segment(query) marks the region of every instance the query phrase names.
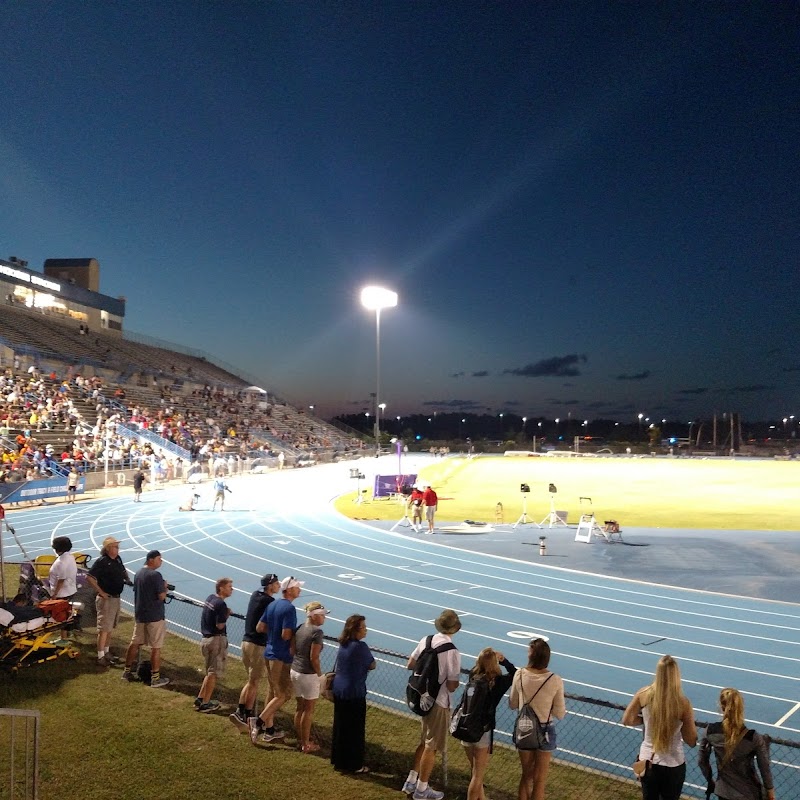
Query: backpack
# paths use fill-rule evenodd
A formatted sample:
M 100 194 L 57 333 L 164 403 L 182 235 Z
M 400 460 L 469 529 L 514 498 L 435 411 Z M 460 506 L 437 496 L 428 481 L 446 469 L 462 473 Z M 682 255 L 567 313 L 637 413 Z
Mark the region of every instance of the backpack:
M 432 644 L 433 635 L 427 637 L 424 648 L 416 660 L 414 669 L 408 680 L 406 691 L 406 699 L 408 707 L 417 715 L 426 716 L 432 710 L 442 683 L 439 678 L 439 669 L 438 654 L 455 649 L 455 645 L 451 642 L 444 643 L 434 648 Z
M 450 727 L 450 732 L 455 738 L 467 743 L 475 743 L 479 741 L 488 728 L 490 713 L 488 682 L 484 678 L 470 679 L 465 688 L 460 701 L 451 718 Z
M 525 700 L 522 684 L 521 671 L 519 671 L 519 690 L 522 703 L 519 709 L 513 730 L 512 741 L 518 750 L 540 750 L 549 743 L 549 734 L 547 730 L 551 718 L 549 713 L 546 723 L 542 723 L 530 703 L 553 675 L 552 672 L 539 687 L 529 700 Z
M 150 685 L 152 678 L 152 668 L 150 660 L 143 660 L 137 665 L 136 673 L 141 682 L 147 685 Z

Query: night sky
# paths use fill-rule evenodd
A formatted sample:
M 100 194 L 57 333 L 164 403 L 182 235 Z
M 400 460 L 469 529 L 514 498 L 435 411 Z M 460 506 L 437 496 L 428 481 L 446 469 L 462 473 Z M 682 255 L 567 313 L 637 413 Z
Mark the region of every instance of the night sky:
M 800 414 L 800 314 L 798 308 L 800 232 L 800 4 L 787 2 L 486 2 L 6 2 L 0 8 L 4 44 L 0 83 L 0 256 L 25 258 L 35 270 L 51 258 L 96 257 L 101 263 L 101 292 L 128 297 L 125 328 L 205 351 L 263 386 L 325 415 L 367 410 L 375 387 L 375 316 L 358 303 L 361 286 L 376 282 L 398 291 L 401 303 L 381 316 L 382 393 L 387 416 L 447 410 L 633 420 L 638 413 L 682 420 L 729 409 L 753 420 Z

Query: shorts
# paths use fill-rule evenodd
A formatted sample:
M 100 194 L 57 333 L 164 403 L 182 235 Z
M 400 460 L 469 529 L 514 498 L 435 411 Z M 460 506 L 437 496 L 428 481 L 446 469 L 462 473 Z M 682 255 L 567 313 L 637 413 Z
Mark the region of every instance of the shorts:
M 492 731 L 486 731 L 478 741 L 473 743 L 467 742 L 461 742 L 466 749 L 470 747 L 477 749 L 490 749 L 492 744 Z
M 118 623 L 121 602 L 119 597 L 104 597 L 97 595 L 95 599 L 95 604 L 97 619 L 97 630 L 103 632 L 112 632 Z
M 136 645 L 146 645 L 153 649 L 162 649 L 166 630 L 166 623 L 164 619 L 159 621 L 146 623 L 135 621 L 131 644 Z
M 267 674 L 266 663 L 263 655 L 265 646 L 243 641 L 241 646 L 242 662 L 248 673 L 248 681 L 256 682 L 261 680 Z
M 426 519 L 430 521 L 433 520 L 438 506 L 428 506 L 425 511 Z
M 421 719 L 421 733 L 420 742 L 424 745 L 426 749 L 438 751 L 443 751 L 445 747 L 449 731 L 450 715 L 450 709 L 444 708 L 436 703 L 430 713 Z
M 290 677 L 291 664 L 277 660 L 267 660 L 266 663 L 268 680 L 274 697 L 280 696 L 289 699 L 293 696 L 293 689 Z
M 315 700 L 319 698 L 320 690 L 320 678 L 314 673 L 301 673 L 291 670 L 290 675 L 291 682 L 295 697 L 307 700 Z
M 69 486 L 68 485 L 67 490 L 69 493 L 75 493 L 77 489 L 77 487 L 73 486 Z
M 224 676 L 227 657 L 228 641 L 227 636 L 221 635 L 215 635 L 217 636 L 205 637 L 201 640 L 201 651 L 204 657 L 207 676 L 213 674 L 219 677 Z

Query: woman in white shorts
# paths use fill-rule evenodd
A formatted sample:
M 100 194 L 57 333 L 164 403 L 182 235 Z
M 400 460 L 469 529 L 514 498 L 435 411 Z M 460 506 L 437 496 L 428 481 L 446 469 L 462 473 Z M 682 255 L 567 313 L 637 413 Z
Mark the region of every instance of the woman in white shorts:
M 307 621 L 297 629 L 295 636 L 294 658 L 291 665 L 290 676 L 296 700 L 296 709 L 294 722 L 300 749 L 307 754 L 320 750 L 319 745 L 310 741 L 315 704 L 319 696 L 322 671 L 320 663 L 320 655 L 323 645 L 323 633 L 322 628 L 328 611 L 319 601 L 312 601 L 305 605 Z

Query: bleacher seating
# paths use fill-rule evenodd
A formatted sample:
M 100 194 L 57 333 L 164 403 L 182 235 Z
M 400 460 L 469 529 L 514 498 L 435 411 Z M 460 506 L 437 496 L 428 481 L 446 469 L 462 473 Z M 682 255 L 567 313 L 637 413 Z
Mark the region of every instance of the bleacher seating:
M 177 452 L 170 442 L 203 457 L 243 456 L 249 451 L 284 452 L 290 465 L 302 456 L 331 457 L 362 447 L 360 440 L 271 396 L 247 391 L 248 382 L 201 356 L 99 332 L 81 333 L 79 324 L 25 308 L 5 305 L 0 316 L 0 364 L 20 385 L 35 386 L 39 401 L 56 395 L 62 381 L 68 381 L 71 416 L 65 425 L 64 420 L 30 431 L 29 449 L 44 450 L 49 446 L 55 455 L 74 448 L 84 451 L 87 462 L 96 464 L 106 446 L 116 455 L 141 457 L 140 447 L 131 444 L 131 433 L 119 431 L 128 441 L 124 444 L 117 433 L 109 440 L 108 420 L 146 428 L 155 452 L 159 452 L 158 437 L 166 450 Z M 12 439 L 28 426 L 29 411 L 38 404 L 29 395 L 10 409 L 0 396 L 0 419 L 9 421 Z M 27 373 L 34 366 L 37 374 Z

